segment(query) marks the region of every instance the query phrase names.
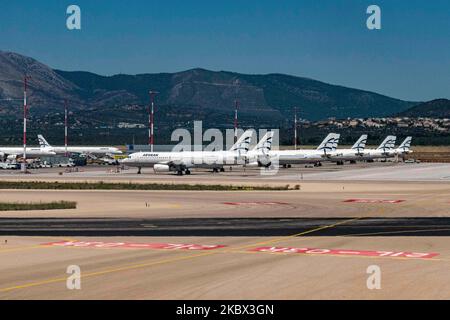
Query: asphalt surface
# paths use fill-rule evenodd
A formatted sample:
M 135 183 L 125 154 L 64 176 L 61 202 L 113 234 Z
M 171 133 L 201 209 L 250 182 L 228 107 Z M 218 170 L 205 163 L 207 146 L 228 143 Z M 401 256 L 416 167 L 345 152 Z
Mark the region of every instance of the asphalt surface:
M 298 218 L 286 217 L 284 218 L 216 218 L 206 219 L 202 218 L 178 219 L 103 219 L 93 218 L 83 219 L 75 218 L 61 219 L 47 218 L 35 219 L 31 218 L 9 219 L 0 219 L 0 235 L 29 236 L 56 236 L 60 237 L 73 236 L 141 236 L 164 237 L 210 237 L 214 236 L 227 237 L 239 237 L 288 236 L 329 225 L 337 225 L 332 228 L 326 228 L 314 232 L 309 236 L 381 236 L 385 237 L 406 236 L 418 236 L 425 237 L 450 236 L 450 218 L 370 218 L 352 219 L 348 217 L 338 218 Z

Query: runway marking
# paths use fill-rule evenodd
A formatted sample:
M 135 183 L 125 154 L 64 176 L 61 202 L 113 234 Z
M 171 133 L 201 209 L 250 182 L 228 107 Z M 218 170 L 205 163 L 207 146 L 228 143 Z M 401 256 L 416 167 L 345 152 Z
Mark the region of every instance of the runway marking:
M 395 204 L 404 202 L 407 200 L 399 200 L 401 199 L 393 200 L 374 199 L 348 199 L 343 201 L 343 202 L 350 203 L 376 203 L 391 204 Z
M 33 249 L 46 248 L 41 245 L 29 245 L 31 246 L 13 247 L 15 248 L 2 249 L 0 250 L 0 254 L 3 253 L 15 252 L 20 251 L 28 250 Z M 29 238 L 36 238 L 53 239 L 51 238 L 57 239 L 61 239 L 60 237 L 44 236 L 33 236 Z M 75 239 L 67 238 L 63 240 L 66 241 L 78 241 Z
M 73 247 L 86 248 L 116 248 L 139 249 L 153 249 L 176 250 L 212 250 L 225 247 L 227 246 L 223 245 L 209 245 L 187 244 L 163 243 L 137 243 L 115 242 L 97 242 L 75 241 L 59 241 L 61 242 L 46 243 L 41 245 L 44 246 Z
M 34 246 L 19 247 L 8 249 L 6 249 L 0 250 L 0 253 L 4 253 L 15 252 L 19 251 L 35 249 L 43 248 L 45 248 L 40 245 L 32 245 Z
M 103 275 L 117 272 L 138 269 L 146 267 L 175 262 L 197 258 L 214 254 L 216 252 L 210 251 L 200 254 L 179 257 L 154 261 L 132 265 L 124 266 L 95 272 L 87 273 L 83 273 L 82 277 L 84 278 Z M 54 283 L 67 281 L 67 277 L 62 277 L 58 278 L 48 279 L 43 281 L 31 282 L 26 284 L 3 288 L 0 288 L 0 292 L 7 292 L 15 290 L 33 287 Z
M 345 220 L 329 225 L 322 226 L 295 234 L 278 238 L 273 239 L 261 242 L 243 246 L 236 248 L 236 250 L 246 249 L 247 248 L 255 246 L 260 246 L 272 243 L 274 243 L 282 241 L 312 233 L 326 229 L 335 227 L 343 224 L 362 219 L 364 217 L 355 217 L 357 218 L 353 218 Z
M 450 228 L 437 228 L 435 229 L 428 229 L 410 230 L 390 231 L 375 232 L 367 233 L 355 234 L 351 234 L 339 236 L 337 237 L 346 237 L 365 236 L 375 235 L 388 234 L 397 234 L 406 233 L 425 232 L 429 232 L 446 231 L 450 231 Z
M 208 251 L 204 253 L 179 257 L 170 259 L 166 259 L 148 262 L 134 265 L 119 267 L 112 269 L 108 269 L 101 271 L 83 274 L 83 278 L 103 275 L 123 271 L 131 270 L 163 264 L 193 259 L 200 257 L 208 256 L 222 252 L 222 250 L 217 250 L 215 251 Z M 339 225 L 345 223 L 361 219 L 361 217 L 341 221 L 337 223 L 320 227 L 293 235 L 262 242 L 240 247 L 234 250 L 238 250 L 260 245 L 277 242 L 296 237 Z M 39 286 L 54 283 L 67 281 L 67 277 L 62 278 L 56 278 L 20 285 L 4 288 L 0 288 L 0 292 L 7 292 L 15 290 Z
M 407 258 L 426 259 L 430 259 L 439 255 L 439 253 L 430 253 L 408 252 L 377 251 L 359 250 L 333 249 L 305 248 L 283 247 L 259 247 L 248 250 L 255 252 L 283 253 L 308 254 L 331 255 L 346 255 L 359 256 L 382 257 L 398 257 Z

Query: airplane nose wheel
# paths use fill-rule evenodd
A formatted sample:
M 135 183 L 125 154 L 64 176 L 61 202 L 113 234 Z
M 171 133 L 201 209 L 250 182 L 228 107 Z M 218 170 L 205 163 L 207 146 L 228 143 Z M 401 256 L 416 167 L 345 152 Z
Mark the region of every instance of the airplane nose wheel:
M 185 172 L 186 175 L 190 175 L 191 173 L 192 172 L 188 169 L 186 169 Z

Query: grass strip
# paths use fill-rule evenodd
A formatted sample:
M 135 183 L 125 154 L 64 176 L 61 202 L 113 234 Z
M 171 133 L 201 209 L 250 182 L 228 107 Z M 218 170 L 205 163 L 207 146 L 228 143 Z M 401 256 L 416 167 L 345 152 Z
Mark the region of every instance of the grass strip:
M 97 182 L 67 182 L 33 181 L 0 181 L 0 189 L 20 189 L 57 190 L 178 190 L 201 191 L 277 191 L 292 190 L 289 185 L 279 186 L 252 186 L 220 185 L 198 184 L 172 184 L 150 183 L 119 183 Z
M 9 202 L 0 202 L 0 211 L 17 211 L 40 210 L 45 210 L 68 209 L 76 209 L 77 203 L 70 201 L 55 201 L 53 202 L 40 202 L 36 203 L 30 202 L 31 203 Z

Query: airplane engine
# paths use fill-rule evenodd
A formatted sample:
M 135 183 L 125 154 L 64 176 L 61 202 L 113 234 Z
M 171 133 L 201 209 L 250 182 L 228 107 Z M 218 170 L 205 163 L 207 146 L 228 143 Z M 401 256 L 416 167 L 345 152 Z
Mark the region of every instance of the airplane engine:
M 258 159 L 258 166 L 261 167 L 266 167 L 266 168 L 271 166 L 272 162 L 271 162 L 270 158 L 267 158 L 266 157 Z
M 155 172 L 169 172 L 170 170 L 170 169 L 169 165 L 159 164 L 155 164 L 154 167 L 153 166 Z
M 7 160 L 16 160 L 17 159 L 17 155 L 8 155 Z

